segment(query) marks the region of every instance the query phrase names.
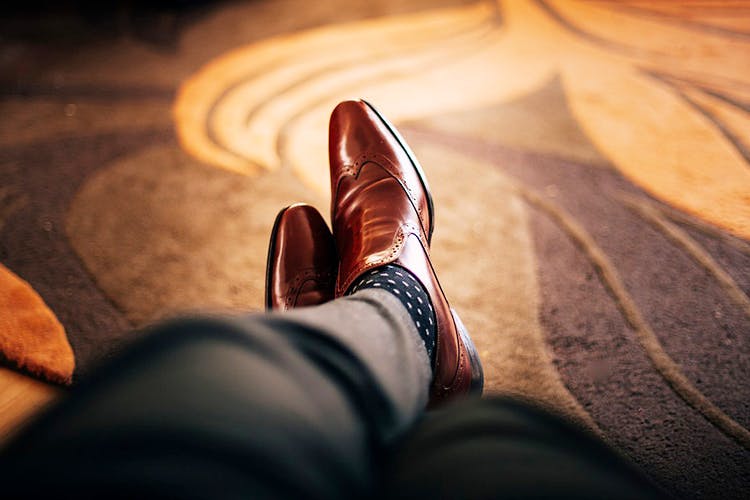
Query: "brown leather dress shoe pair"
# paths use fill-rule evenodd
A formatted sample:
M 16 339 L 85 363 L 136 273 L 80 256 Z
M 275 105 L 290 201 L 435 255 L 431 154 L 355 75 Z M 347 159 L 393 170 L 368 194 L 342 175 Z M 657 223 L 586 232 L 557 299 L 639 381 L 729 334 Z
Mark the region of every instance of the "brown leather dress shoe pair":
M 318 212 L 308 205 L 294 205 L 281 211 L 274 226 L 269 251 L 266 282 L 266 305 L 269 309 L 286 310 L 296 307 L 320 304 L 343 295 L 359 276 L 373 268 L 389 264 L 401 266 L 411 272 L 421 283 L 431 299 L 437 321 L 437 342 L 433 381 L 430 390 L 431 407 L 466 393 L 481 393 L 483 382 L 481 362 L 465 327 L 447 301 L 430 262 L 429 251 L 434 224 L 434 209 L 428 186 L 419 164 L 395 128 L 365 101 L 347 101 L 339 104 L 332 113 L 329 132 L 329 148 L 332 198 L 331 205 L 332 235 Z

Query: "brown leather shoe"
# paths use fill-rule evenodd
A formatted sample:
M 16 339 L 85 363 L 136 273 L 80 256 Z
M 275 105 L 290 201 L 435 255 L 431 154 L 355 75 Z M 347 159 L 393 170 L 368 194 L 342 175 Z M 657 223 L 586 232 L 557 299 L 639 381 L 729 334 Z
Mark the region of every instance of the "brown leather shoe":
M 347 101 L 339 104 L 332 113 L 329 134 L 329 148 L 331 171 L 333 232 L 339 256 L 339 264 L 335 295 L 341 297 L 356 279 L 369 269 L 391 263 L 404 267 L 418 278 L 431 298 L 437 321 L 437 351 L 430 401 L 431 406 L 466 393 L 482 393 L 483 373 L 478 354 L 466 330 L 455 311 L 451 309 L 440 286 L 429 258 L 429 247 L 433 226 L 433 209 L 429 191 L 421 167 L 396 130 L 365 101 Z
M 302 204 L 295 204 L 280 211 L 273 226 L 267 259 L 266 282 L 266 309 L 271 310 L 288 310 L 298 307 L 318 305 L 333 299 L 337 261 L 335 247 L 332 235 L 319 212 L 313 206 Z

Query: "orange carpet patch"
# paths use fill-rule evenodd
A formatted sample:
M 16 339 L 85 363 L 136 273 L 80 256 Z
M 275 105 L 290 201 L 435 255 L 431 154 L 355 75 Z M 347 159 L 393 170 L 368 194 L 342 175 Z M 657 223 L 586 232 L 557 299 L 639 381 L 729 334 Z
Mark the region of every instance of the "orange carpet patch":
M 29 284 L 0 264 L 0 350 L 11 363 L 33 374 L 58 383 L 70 383 L 75 365 L 74 355 L 63 327 L 54 314 Z

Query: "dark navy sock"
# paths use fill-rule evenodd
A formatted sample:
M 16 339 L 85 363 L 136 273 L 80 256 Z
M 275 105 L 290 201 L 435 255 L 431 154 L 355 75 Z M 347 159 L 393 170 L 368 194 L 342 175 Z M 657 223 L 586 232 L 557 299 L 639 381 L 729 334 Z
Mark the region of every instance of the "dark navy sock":
M 408 271 L 400 266 L 389 264 L 367 271 L 353 282 L 346 294 L 350 295 L 358 291 L 369 289 L 382 289 L 392 294 L 399 299 L 408 312 L 425 346 L 429 358 L 434 367 L 434 353 L 436 345 L 437 328 L 435 314 L 429 296 L 420 282 Z

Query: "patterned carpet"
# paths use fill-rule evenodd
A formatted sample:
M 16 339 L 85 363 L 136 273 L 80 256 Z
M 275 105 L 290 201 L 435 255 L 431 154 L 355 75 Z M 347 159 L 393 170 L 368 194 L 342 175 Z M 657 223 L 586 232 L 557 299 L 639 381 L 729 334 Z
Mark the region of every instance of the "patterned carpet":
M 12 27 L 0 41 L 0 340 L 0 433 L 3 437 L 136 336 L 130 329 L 185 311 L 261 310 L 267 237 L 278 208 L 302 200 L 328 212 L 327 119 L 335 103 L 364 96 L 399 126 L 426 170 L 436 201 L 435 264 L 449 298 L 465 320 L 484 359 L 488 393 L 512 394 L 541 401 L 589 427 L 632 458 L 669 491 L 682 498 L 746 498 L 750 493 L 750 68 L 750 7 L 734 1 L 673 3 L 539 0 L 526 2 L 281 0 L 215 4 L 198 9 L 153 11 L 115 23 L 117 30 L 74 16 L 57 19 L 68 35 L 31 36 L 44 19 L 2 21 Z

